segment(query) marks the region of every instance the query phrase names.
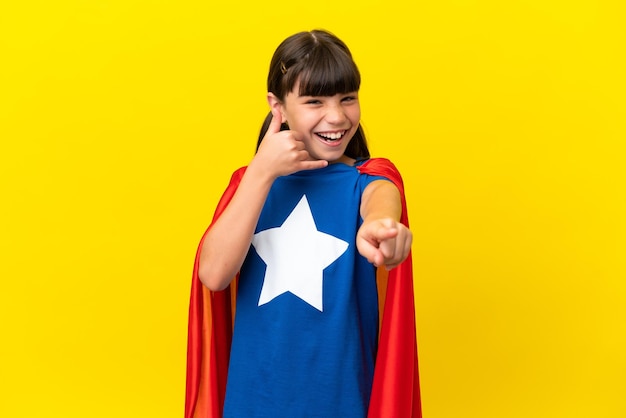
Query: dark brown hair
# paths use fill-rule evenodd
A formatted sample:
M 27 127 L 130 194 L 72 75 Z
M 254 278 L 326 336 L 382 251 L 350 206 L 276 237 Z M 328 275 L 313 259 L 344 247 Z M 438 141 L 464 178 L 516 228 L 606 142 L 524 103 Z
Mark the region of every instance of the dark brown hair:
M 310 96 L 330 96 L 358 91 L 360 87 L 360 73 L 347 46 L 336 36 L 326 31 L 318 30 L 307 32 L 301 32 L 287 38 L 278 46 L 271 60 L 267 83 L 268 92 L 273 93 L 281 102 L 293 89 L 299 81 L 299 95 Z M 370 156 L 365 136 L 360 124 L 345 152 L 346 156 L 356 159 L 364 159 Z M 273 114 L 269 112 L 262 126 L 257 144 L 257 150 L 269 127 Z M 280 130 L 288 129 L 284 123 Z

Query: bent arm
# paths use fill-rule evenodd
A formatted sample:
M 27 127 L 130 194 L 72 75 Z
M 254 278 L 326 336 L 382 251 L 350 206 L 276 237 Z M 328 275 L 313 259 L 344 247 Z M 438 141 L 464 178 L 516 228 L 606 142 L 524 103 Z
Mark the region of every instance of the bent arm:
M 385 180 L 376 180 L 368 185 L 363 193 L 360 211 L 363 222 L 357 234 L 357 246 L 359 253 L 376 266 L 384 266 L 388 269 L 392 269 L 401 263 L 408 256 L 412 242 L 412 233 L 406 226 L 399 222 L 402 212 L 402 206 L 400 193 L 394 184 Z
M 312 160 L 298 134 L 293 131 L 280 131 L 281 119 L 275 114 L 267 133 L 261 144 L 257 153 L 246 170 L 231 201 L 207 233 L 200 251 L 198 275 L 203 284 L 211 290 L 216 291 L 226 288 L 238 272 L 248 252 L 257 223 L 268 194 L 275 179 L 301 170 L 310 170 L 325 167 L 328 163 L 322 160 Z
M 239 270 L 246 256 L 262 209 L 274 179 L 252 164 L 246 170 L 232 199 L 221 215 L 214 223 L 205 238 L 201 248 L 198 275 L 203 284 L 211 290 L 216 291 L 226 288 Z

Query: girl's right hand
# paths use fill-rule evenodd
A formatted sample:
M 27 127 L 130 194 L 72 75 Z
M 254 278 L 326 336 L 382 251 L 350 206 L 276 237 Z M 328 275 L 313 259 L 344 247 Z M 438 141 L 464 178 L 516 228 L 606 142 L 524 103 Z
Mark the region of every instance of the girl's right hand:
M 273 117 L 269 127 L 250 166 L 260 169 L 261 173 L 268 174 L 274 179 L 278 177 L 288 175 L 300 171 L 317 169 L 326 167 L 329 163 L 325 160 L 313 160 L 306 149 L 299 133 L 295 131 L 289 130 L 281 131 L 281 118 L 279 114 L 273 112 Z

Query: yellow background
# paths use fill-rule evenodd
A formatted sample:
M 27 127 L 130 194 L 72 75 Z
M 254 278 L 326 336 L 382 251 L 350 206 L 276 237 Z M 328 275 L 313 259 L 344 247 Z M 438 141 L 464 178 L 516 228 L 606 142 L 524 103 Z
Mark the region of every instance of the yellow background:
M 183 412 L 188 295 L 194 250 L 232 171 L 251 159 L 259 125 L 266 113 L 265 79 L 271 53 L 282 39 L 297 31 L 321 27 L 335 32 L 350 46 L 362 72 L 362 117 L 374 155 L 390 157 L 404 173 L 415 240 L 417 322 L 424 411 L 427 418 L 590 417 L 626 417 L 626 165 L 625 12 L 622 0 L 499 0 L 251 2 L 112 0 L 3 1 L 0 7 L 0 335 L 0 417 L 179 417 Z

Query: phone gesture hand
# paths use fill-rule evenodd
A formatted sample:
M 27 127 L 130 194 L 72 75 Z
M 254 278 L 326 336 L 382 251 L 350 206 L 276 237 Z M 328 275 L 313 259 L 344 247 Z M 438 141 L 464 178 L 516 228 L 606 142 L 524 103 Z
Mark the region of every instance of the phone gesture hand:
M 281 117 L 279 113 L 273 112 L 272 120 L 255 157 L 253 162 L 261 165 L 270 173 L 275 177 L 283 176 L 304 170 L 312 170 L 326 167 L 329 163 L 325 160 L 316 160 L 312 158 L 306 149 L 301 136 L 298 132 L 291 130 L 287 130 L 281 131 Z

